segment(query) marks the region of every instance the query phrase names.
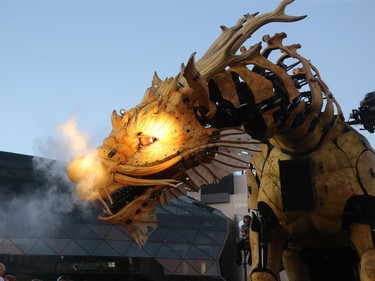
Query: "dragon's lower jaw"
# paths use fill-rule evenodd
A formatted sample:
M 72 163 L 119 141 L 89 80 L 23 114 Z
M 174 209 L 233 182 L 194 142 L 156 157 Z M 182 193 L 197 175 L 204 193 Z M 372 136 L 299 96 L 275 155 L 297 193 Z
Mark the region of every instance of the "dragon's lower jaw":
M 128 186 L 130 187 L 125 187 L 113 195 L 113 204 L 109 206 L 111 213 L 105 212 L 98 216 L 98 220 L 113 224 L 117 224 L 125 226 L 134 239 L 141 249 L 146 242 L 150 233 L 157 227 L 159 222 L 155 213 L 156 209 L 155 207 L 159 202 L 157 194 L 158 194 L 161 187 L 144 187 L 134 186 L 136 187 Z
M 147 210 L 149 206 L 154 206 L 158 203 L 158 199 L 154 195 L 155 188 L 149 187 L 125 187 L 112 196 L 113 202 L 109 207 L 109 212 L 105 210 L 100 214 L 98 218 L 102 221 L 118 224 L 129 225 L 134 221 L 138 221 L 139 219 L 138 215 Z
M 103 205 L 104 212 L 98 216 L 98 220 L 113 224 L 117 224 L 125 226 L 135 239 L 138 245 L 142 248 L 151 231 L 156 228 L 159 222 L 155 213 L 156 209 L 155 206 L 160 203 L 160 195 L 166 190 L 170 188 L 176 188 L 180 181 L 172 178 L 176 173 L 177 168 L 173 166 L 168 169 L 160 172 L 163 174 L 154 174 L 149 178 L 140 176 L 138 177 L 131 176 L 109 168 L 108 163 L 96 154 L 77 158 L 70 162 L 67 168 L 67 173 L 70 179 L 76 183 L 78 195 L 82 200 L 91 201 L 99 200 Z M 136 174 L 137 168 L 133 168 Z
M 108 169 L 105 167 L 97 156 L 93 155 L 91 156 L 79 157 L 70 162 L 67 168 L 67 173 L 70 179 L 76 183 L 78 196 L 83 200 L 90 201 L 98 200 L 103 204 L 104 212 L 97 219 L 113 224 L 119 224 L 125 226 L 134 238 L 137 244 L 142 248 L 146 242 L 150 233 L 158 226 L 158 220 L 155 213 L 155 206 L 159 203 L 158 196 L 161 189 L 166 188 L 160 185 L 149 185 L 145 186 L 125 185 L 115 181 L 114 173 L 108 173 Z

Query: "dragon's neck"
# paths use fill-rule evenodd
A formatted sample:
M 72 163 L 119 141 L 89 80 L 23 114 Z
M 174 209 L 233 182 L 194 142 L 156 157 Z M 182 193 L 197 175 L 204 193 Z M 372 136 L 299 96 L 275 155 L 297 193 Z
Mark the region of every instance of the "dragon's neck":
M 332 118 L 332 123 L 325 127 L 322 126 L 321 122 L 314 119 L 311 120 L 309 119 L 299 126 L 298 127 L 286 132 L 280 132 L 276 133 L 273 137 L 269 138 L 269 142 L 274 146 L 280 148 L 284 152 L 288 154 L 304 154 L 309 153 L 319 148 L 324 142 L 335 139 L 344 131 L 347 126 L 342 117 L 343 116 L 333 115 Z
M 230 75 L 235 85 L 235 98 L 225 99 L 220 91 L 220 87 L 216 85 L 214 81 L 210 81 L 210 98 L 217 106 L 217 110 L 215 116 L 210 120 L 203 120 L 203 122 L 211 126 L 219 128 L 232 127 L 243 124 L 249 135 L 256 139 L 263 141 L 268 141 L 274 146 L 289 154 L 301 154 L 308 153 L 316 149 L 323 142 L 327 139 L 332 139 L 344 130 L 345 124 L 341 108 L 327 88 L 325 92 L 312 90 L 300 93 L 297 98 L 291 99 L 283 87 L 277 85 L 277 80 L 273 81 L 268 77 L 268 81 L 272 81 L 272 94 L 269 94 L 267 98 L 262 99 L 258 96 L 265 95 L 264 90 L 255 91 L 250 88 L 247 83 L 238 79 L 238 76 L 233 73 Z M 324 86 L 324 83 L 317 78 L 317 83 Z M 235 99 L 237 103 L 233 102 Z

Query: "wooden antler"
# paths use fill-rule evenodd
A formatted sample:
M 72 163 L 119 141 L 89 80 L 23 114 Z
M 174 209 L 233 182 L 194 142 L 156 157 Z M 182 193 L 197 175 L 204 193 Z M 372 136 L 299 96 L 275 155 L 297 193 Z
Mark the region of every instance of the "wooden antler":
M 237 55 L 236 53 L 245 41 L 250 38 L 253 33 L 261 27 L 271 22 L 291 22 L 301 20 L 307 16 L 290 16 L 285 14 L 285 7 L 295 0 L 283 0 L 277 8 L 272 12 L 257 16 L 258 13 L 244 15 L 237 23 L 237 24 L 229 28 L 225 26 L 221 26 L 222 32 L 221 34 L 202 57 L 195 63 L 195 67 L 206 81 L 208 81 L 216 74 L 224 70 L 227 66 L 231 66 L 244 60 L 256 49 L 258 44 Z

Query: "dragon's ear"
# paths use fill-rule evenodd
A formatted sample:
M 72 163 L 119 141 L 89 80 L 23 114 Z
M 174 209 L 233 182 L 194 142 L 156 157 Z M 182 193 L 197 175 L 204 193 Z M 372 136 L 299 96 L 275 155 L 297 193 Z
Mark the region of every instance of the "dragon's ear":
M 186 66 L 182 65 L 182 69 L 181 72 L 187 83 L 189 87 L 194 90 L 191 94 L 191 97 L 194 102 L 194 106 L 198 108 L 198 112 L 202 115 L 203 118 L 212 118 L 216 111 L 216 107 L 210 100 L 209 91 L 207 83 L 203 76 L 201 76 L 195 66 L 195 62 L 194 58 L 196 53 L 193 53 L 190 57 Z
M 111 121 L 113 129 L 117 129 L 120 128 L 122 117 L 123 116 L 118 115 L 116 111 L 114 109 L 111 116 Z

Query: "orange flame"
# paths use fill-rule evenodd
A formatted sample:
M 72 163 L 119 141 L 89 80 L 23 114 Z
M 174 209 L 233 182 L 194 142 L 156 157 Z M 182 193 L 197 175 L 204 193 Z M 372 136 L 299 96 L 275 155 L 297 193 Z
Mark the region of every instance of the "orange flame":
M 85 133 L 80 132 L 77 128 L 77 120 L 76 116 L 74 116 L 58 127 L 67 140 L 69 150 L 74 159 L 69 164 L 67 168 L 67 172 L 70 179 L 76 183 L 77 192 L 81 199 L 91 201 L 101 198 L 100 189 L 109 185 L 113 182 L 112 177 L 103 166 L 98 157 L 96 149 L 90 149 L 88 144 L 89 138 Z
M 69 149 L 70 153 L 74 156 L 75 156 L 88 153 L 90 150 L 88 146 L 88 142 L 89 138 L 87 134 L 78 131 L 77 126 L 77 119 L 75 115 L 68 120 L 64 123 L 59 126 L 59 129 L 68 141 Z

